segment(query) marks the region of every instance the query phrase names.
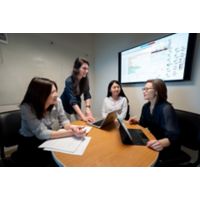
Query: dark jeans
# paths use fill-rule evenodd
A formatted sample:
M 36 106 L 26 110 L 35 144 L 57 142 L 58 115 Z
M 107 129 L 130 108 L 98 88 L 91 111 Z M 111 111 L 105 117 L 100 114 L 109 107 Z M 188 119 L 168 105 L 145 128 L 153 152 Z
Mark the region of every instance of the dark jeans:
M 179 160 L 180 151 L 180 147 L 173 148 L 167 147 L 169 148 L 166 148 L 159 153 L 159 157 L 155 165 L 157 167 L 173 167 L 177 166 L 177 164 L 180 159 Z
M 40 167 L 44 167 L 57 166 L 52 156 L 51 152 L 47 151 L 45 151 L 42 149 L 41 149 L 37 147 L 45 141 L 41 140 L 40 140 L 35 137 L 25 137 L 20 135 L 18 148 L 16 152 L 13 154 L 12 158 L 15 162 L 17 166 L 21 166 Z

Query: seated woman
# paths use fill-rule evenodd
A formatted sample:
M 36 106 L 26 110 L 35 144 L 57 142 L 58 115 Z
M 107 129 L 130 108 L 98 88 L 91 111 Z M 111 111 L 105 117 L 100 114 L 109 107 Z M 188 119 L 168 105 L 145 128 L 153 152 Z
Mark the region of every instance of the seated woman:
M 36 77 L 31 80 L 23 100 L 20 105 L 22 122 L 21 120 L 20 139 L 19 144 L 16 156 L 17 162 L 20 166 L 54 166 L 55 164 L 52 158 L 51 153 L 38 148 L 39 145 L 46 140 L 56 138 L 66 137 L 71 136 L 81 137 L 85 136 L 85 132 L 82 126 L 71 125 L 65 114 L 61 101 L 58 97 L 57 86 L 55 82 L 51 80 L 44 78 L 40 78 Z M 58 129 L 55 129 L 57 123 Z
M 126 119 L 126 121 L 129 117 L 129 113 L 126 111 L 130 110 L 128 108 L 128 99 L 125 94 L 122 88 L 120 83 L 116 80 L 112 80 L 108 85 L 107 96 L 104 100 L 102 110 L 102 117 L 105 118 L 109 112 L 111 112 L 115 110 L 118 110 L 118 114 L 117 112 L 118 118 L 122 119 Z
M 148 127 L 151 132 L 157 139 L 155 140 L 150 140 L 147 144 L 148 147 L 160 152 L 159 161 L 170 160 L 180 148 L 179 141 L 179 127 L 177 122 L 177 118 L 173 107 L 167 100 L 167 88 L 163 80 L 159 79 L 155 79 L 153 80 L 148 80 L 145 85 L 143 89 L 144 99 L 148 101 L 146 104 L 144 104 L 139 122 L 134 118 L 130 118 L 129 121 L 130 124 L 137 123 L 144 127 Z

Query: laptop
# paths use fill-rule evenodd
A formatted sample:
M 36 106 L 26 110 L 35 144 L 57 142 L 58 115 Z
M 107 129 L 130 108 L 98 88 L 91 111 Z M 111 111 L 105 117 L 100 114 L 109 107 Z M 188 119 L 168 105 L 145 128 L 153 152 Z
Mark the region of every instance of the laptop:
M 107 125 L 113 122 L 115 122 L 113 121 L 117 118 L 116 111 L 111 111 L 113 112 L 108 113 L 106 117 L 107 118 L 102 119 L 92 123 L 90 123 L 88 124 L 97 128 L 102 128 Z
M 146 136 L 141 129 L 127 129 L 124 123 L 119 118 L 118 121 L 120 125 L 119 129 L 122 142 L 122 143 L 126 144 L 139 145 L 146 145 L 147 141 L 149 140 Z

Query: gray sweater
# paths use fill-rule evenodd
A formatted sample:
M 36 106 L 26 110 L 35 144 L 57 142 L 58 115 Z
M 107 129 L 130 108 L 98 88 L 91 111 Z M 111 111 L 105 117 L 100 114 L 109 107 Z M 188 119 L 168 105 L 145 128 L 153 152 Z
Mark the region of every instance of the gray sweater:
M 61 101 L 58 97 L 58 101 L 51 111 L 46 114 L 45 117 L 39 120 L 36 116 L 36 115 L 31 108 L 30 105 L 26 104 L 21 105 L 21 119 L 22 117 L 21 125 L 20 134 L 26 137 L 30 137 L 35 136 L 39 139 L 41 140 L 50 139 L 50 135 L 53 129 L 54 130 L 59 129 L 63 127 L 65 123 L 70 123 L 68 119 L 66 117 Z

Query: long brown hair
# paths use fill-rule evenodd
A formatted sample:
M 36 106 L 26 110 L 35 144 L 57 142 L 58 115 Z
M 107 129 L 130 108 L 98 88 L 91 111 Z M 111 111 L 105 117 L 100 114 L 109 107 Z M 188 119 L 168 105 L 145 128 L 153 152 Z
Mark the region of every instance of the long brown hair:
M 161 79 L 150 79 L 149 81 L 148 79 L 146 83 L 152 83 L 152 85 L 155 90 L 156 92 L 157 90 L 157 102 L 166 101 L 167 101 L 168 96 L 167 95 L 167 88 L 165 82 Z
M 88 65 L 89 67 L 89 62 L 83 58 L 76 58 L 75 62 L 74 63 L 72 75 L 73 85 L 73 91 L 74 95 L 79 95 L 88 90 L 89 88 L 89 81 L 88 76 L 84 77 L 79 81 L 78 78 L 79 73 L 80 69 L 80 68 L 84 63 Z
M 29 104 L 34 111 L 38 119 L 40 119 L 44 117 L 45 109 L 45 104 L 51 92 L 53 84 L 55 87 L 57 91 L 57 84 L 53 81 L 49 79 L 46 78 L 34 77 L 29 84 L 29 85 L 26 92 L 24 97 L 20 105 L 24 104 L 25 103 Z M 53 105 L 52 105 L 46 110 L 50 111 L 53 107 Z

